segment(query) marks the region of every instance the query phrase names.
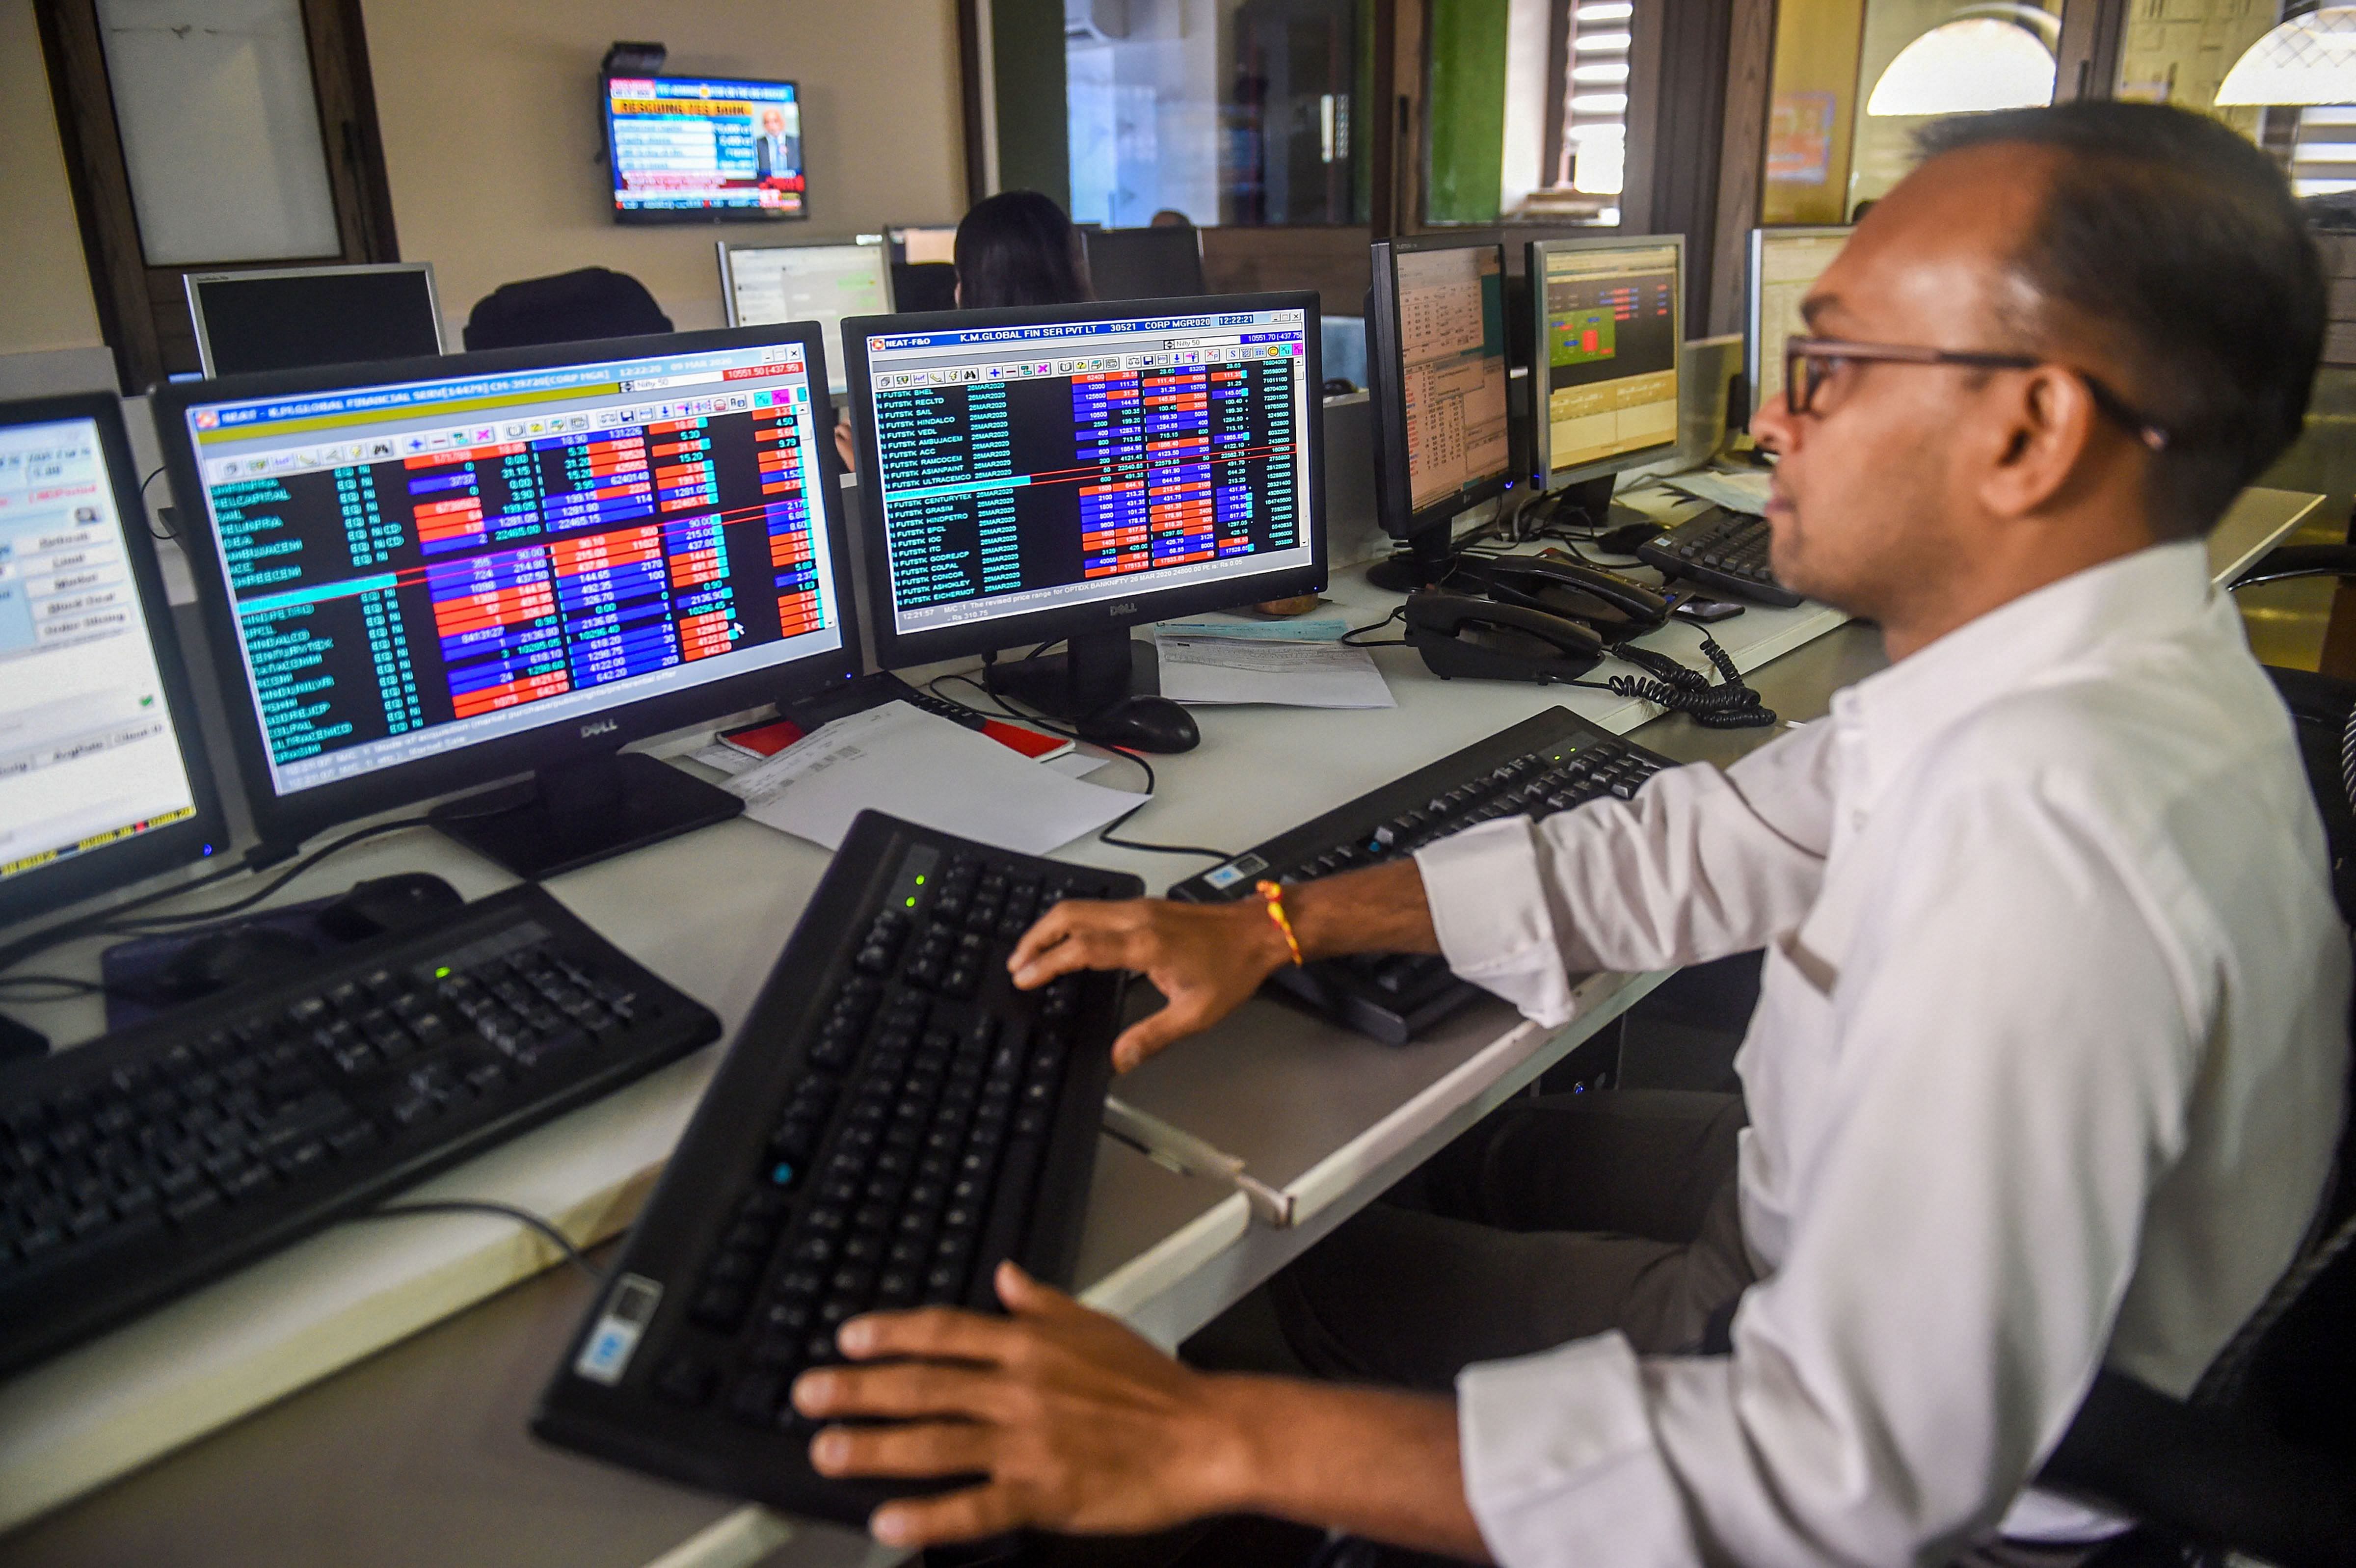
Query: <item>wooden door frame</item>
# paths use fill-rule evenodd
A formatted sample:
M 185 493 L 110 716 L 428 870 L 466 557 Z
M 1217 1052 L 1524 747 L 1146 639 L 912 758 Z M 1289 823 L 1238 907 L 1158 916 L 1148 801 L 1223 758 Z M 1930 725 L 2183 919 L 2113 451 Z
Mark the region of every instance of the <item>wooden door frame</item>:
M 137 394 L 164 380 L 166 368 L 156 320 L 156 273 L 203 270 L 204 262 L 174 269 L 153 267 L 145 260 L 94 0 L 34 0 L 50 90 L 97 312 L 124 392 Z M 400 257 L 359 0 L 300 0 L 341 250 L 335 261 L 394 261 Z

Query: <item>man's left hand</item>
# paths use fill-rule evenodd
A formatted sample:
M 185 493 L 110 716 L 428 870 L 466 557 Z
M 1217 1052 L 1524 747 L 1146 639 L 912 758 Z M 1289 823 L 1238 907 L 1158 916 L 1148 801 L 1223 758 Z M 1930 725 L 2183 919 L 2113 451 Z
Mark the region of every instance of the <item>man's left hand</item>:
M 906 1424 L 889 1427 L 827 1427 L 811 1443 L 812 1465 L 827 1477 L 910 1477 L 980 1473 L 983 1484 L 937 1496 L 886 1503 L 870 1520 L 878 1541 L 911 1547 L 1033 1527 L 1079 1533 L 1131 1533 L 1239 1507 L 1250 1484 L 1249 1424 L 1235 1406 L 1239 1382 L 1191 1371 L 1122 1326 L 1005 1264 L 994 1281 L 1008 1319 L 940 1308 L 863 1317 L 842 1326 L 837 1343 L 852 1360 L 892 1364 L 835 1367 L 804 1373 L 792 1391 L 795 1408 L 811 1418 L 890 1417 Z

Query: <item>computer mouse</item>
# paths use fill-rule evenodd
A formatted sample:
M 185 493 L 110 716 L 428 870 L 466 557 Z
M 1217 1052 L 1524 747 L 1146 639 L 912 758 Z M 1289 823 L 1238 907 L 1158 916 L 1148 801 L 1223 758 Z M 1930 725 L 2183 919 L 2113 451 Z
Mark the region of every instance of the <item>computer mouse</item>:
M 281 978 L 316 962 L 320 956 L 316 944 L 297 933 L 265 925 L 249 925 L 195 938 L 133 987 L 138 999 L 166 1006 L 199 998 L 241 985 Z
M 359 881 L 342 897 L 318 912 L 319 927 L 339 942 L 355 942 L 387 932 L 410 928 L 464 907 L 466 900 L 444 880 L 429 873 L 411 872 Z
M 1191 750 L 1200 743 L 1200 731 L 1191 714 L 1177 702 L 1159 697 L 1132 696 L 1119 700 L 1081 720 L 1076 728 L 1082 739 L 1099 744 L 1156 753 L 1172 753 Z

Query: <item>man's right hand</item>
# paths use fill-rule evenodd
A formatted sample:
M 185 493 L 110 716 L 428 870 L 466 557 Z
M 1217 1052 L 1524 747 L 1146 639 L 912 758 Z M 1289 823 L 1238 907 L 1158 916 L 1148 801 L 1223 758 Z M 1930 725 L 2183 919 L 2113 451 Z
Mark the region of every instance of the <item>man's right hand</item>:
M 1126 1030 L 1114 1043 L 1115 1068 L 1125 1072 L 1173 1041 L 1208 1028 L 1240 1005 L 1270 973 L 1292 961 L 1293 953 L 1260 898 L 1229 903 L 1201 906 L 1151 899 L 1113 902 L 1067 901 L 1048 911 L 1018 943 L 1008 963 L 1018 988 L 1032 989 L 1076 969 L 1125 969 L 1143 974 L 1162 991 L 1169 1005 Z M 1415 861 L 1402 860 L 1284 888 L 1283 902 L 1304 958 L 1310 961 L 1363 952 L 1437 953 L 1440 948 Z
M 1016 987 L 1028 991 L 1078 969 L 1122 969 L 1142 974 L 1162 992 L 1168 1005 L 1122 1032 L 1113 1046 L 1114 1067 L 1124 1073 L 1176 1040 L 1207 1029 L 1249 997 L 1269 973 L 1290 962 L 1290 952 L 1260 900 L 1203 906 L 1143 898 L 1118 902 L 1070 900 L 1056 904 L 1023 936 L 1008 961 Z

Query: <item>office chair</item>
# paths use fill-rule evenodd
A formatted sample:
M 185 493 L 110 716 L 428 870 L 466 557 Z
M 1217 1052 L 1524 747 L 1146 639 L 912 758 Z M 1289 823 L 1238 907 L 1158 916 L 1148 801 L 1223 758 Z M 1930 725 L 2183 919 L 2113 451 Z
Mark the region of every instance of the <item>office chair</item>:
M 2040 1484 L 2133 1513 L 2143 1523 L 2091 1558 L 2088 1568 L 2134 1568 L 2161 1563 L 2222 1568 L 2228 1552 L 2254 1556 L 2279 1568 L 2349 1568 L 2356 1563 L 2356 1115 L 2342 1121 L 2335 1170 L 2303 1253 L 2185 1400 L 2178 1401 L 2125 1374 L 2105 1368 L 2039 1476 Z M 2335 898 L 2344 921 L 2356 917 L 2356 682 L 2268 667 L 2292 714 L 2326 830 Z M 2356 577 L 2356 546 L 2319 546 L 2277 549 L 2230 586 L 2317 575 Z
M 633 277 L 600 267 L 589 267 L 564 273 L 506 283 L 476 303 L 464 330 L 464 345 L 470 351 L 669 333 L 674 325 L 644 285 Z

